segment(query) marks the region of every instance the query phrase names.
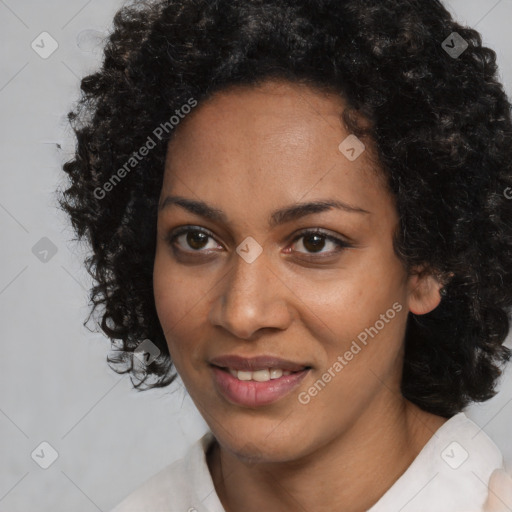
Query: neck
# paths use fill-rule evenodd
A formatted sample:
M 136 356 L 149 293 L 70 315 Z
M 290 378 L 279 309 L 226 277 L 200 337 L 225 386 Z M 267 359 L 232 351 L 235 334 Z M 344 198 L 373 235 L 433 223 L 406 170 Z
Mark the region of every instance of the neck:
M 291 463 L 268 463 L 246 464 L 215 443 L 207 456 L 209 468 L 219 498 L 227 512 L 259 512 L 264 509 L 277 512 L 293 510 L 314 510 L 320 512 L 338 510 L 353 512 L 370 509 L 405 471 L 427 442 L 447 419 L 425 412 L 401 397 L 390 407 L 389 403 L 383 404 L 382 411 L 372 406 L 351 427 L 332 440 L 299 461 Z

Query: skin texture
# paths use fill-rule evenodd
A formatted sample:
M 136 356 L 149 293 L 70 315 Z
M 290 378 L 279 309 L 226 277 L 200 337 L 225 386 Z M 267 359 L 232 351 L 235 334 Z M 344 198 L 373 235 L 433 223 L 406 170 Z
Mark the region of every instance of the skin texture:
M 506 470 L 498 469 L 492 473 L 489 483 L 489 492 L 487 500 L 484 506 L 484 512 L 510 512 L 512 509 L 512 477 Z
M 339 120 L 344 107 L 343 99 L 302 85 L 270 81 L 258 87 L 239 87 L 216 93 L 184 119 L 170 142 L 160 202 L 170 195 L 203 201 L 226 214 L 227 222 L 209 220 L 174 204 L 159 211 L 154 269 L 155 305 L 174 363 L 190 395 L 218 441 L 207 458 L 217 492 L 227 512 L 271 510 L 359 511 L 371 507 L 408 467 L 419 451 L 446 419 L 421 410 L 401 396 L 400 387 L 404 335 L 408 311 L 423 315 L 440 304 L 439 283 L 431 275 L 408 274 L 392 249 L 392 236 L 399 222 L 395 205 L 380 176 L 375 173 L 370 141 L 365 141 L 367 149 L 352 163 L 337 148 L 349 134 Z M 271 355 L 313 367 L 297 389 L 273 404 L 257 408 L 235 406 L 217 392 L 208 359 L 228 353 L 242 356 Z M 398 301 L 403 309 L 305 406 L 298 401 L 298 393 L 306 390 L 347 351 L 358 334 L 371 326 Z M 335 209 L 313 214 L 270 228 L 267 221 L 273 210 L 298 203 L 329 199 L 342 201 L 368 213 L 356 213 Z M 180 225 L 205 228 L 212 235 L 190 246 L 184 234 L 171 245 L 166 237 Z M 315 249 L 310 236 L 300 237 L 300 230 L 317 228 L 352 245 L 340 251 L 327 238 Z M 264 250 L 254 262 L 248 264 L 235 250 L 250 235 Z

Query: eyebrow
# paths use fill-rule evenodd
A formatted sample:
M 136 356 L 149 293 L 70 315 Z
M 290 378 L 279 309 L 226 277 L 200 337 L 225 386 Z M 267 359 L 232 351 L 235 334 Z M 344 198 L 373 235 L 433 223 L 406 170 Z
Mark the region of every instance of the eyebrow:
M 349 205 L 341 201 L 332 199 L 325 199 L 312 202 L 294 204 L 274 211 L 270 216 L 269 221 L 269 227 L 271 228 L 311 214 L 320 213 L 335 208 L 349 213 L 370 214 L 372 213 L 361 208 Z M 179 196 L 167 196 L 161 203 L 158 208 L 160 212 L 172 205 L 177 205 L 190 212 L 199 216 L 218 222 L 229 223 L 226 214 L 221 210 L 215 208 L 202 201 L 189 199 Z

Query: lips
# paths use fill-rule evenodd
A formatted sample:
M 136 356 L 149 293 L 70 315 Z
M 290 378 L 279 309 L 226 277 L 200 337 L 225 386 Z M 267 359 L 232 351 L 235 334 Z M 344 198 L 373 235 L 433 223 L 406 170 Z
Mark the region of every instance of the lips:
M 309 372 L 310 366 L 270 356 L 261 356 L 250 358 L 245 358 L 233 355 L 216 357 L 210 360 L 214 385 L 217 391 L 229 402 L 236 405 L 253 408 L 271 404 L 283 398 L 296 388 Z M 274 376 L 262 375 L 268 373 Z

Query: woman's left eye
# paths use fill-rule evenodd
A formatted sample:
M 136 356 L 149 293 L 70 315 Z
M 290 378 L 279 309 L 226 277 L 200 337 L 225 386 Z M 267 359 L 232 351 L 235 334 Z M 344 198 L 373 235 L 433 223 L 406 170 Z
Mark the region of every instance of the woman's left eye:
M 351 244 L 343 240 L 318 230 L 313 230 L 311 231 L 303 232 L 293 240 L 295 244 L 298 240 L 302 240 L 299 245 L 307 251 L 306 254 L 310 255 L 319 254 L 326 254 L 337 253 L 346 248 L 351 247 Z M 334 247 L 334 250 L 322 251 L 329 244 Z M 301 250 L 296 252 L 302 252 Z

